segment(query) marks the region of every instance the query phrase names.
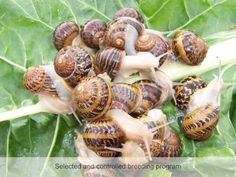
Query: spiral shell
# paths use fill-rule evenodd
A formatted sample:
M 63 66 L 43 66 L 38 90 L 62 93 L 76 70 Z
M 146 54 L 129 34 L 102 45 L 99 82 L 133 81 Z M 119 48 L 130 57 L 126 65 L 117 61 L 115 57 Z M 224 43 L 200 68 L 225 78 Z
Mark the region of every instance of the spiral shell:
M 97 19 L 93 19 L 86 22 L 84 26 L 80 32 L 81 37 L 85 44 L 89 46 L 90 47 L 98 49 L 99 48 L 99 44 L 103 38 L 104 35 L 107 27 L 105 22 L 104 22 L 101 20 Z
M 102 73 L 105 72 L 112 78 L 114 78 L 119 72 L 121 67 L 122 61 L 125 56 L 125 51 L 121 50 L 111 47 L 107 47 L 103 49 L 102 49 L 97 52 L 95 60 L 95 64 Z
M 24 75 L 23 79 L 23 83 L 26 89 L 30 91 L 30 92 L 44 94 L 52 96 L 58 96 L 56 89 L 52 80 L 48 74 L 44 71 L 43 67 L 39 66 L 32 66 L 28 68 Z
M 135 28 L 139 35 L 143 34 L 144 28 L 143 24 L 136 20 L 132 18 L 126 17 L 120 17 L 115 20 L 110 24 L 104 37 L 105 37 L 105 41 L 106 45 L 117 48 L 123 50 L 125 49 L 126 31 L 128 30 L 129 25 Z
M 85 142 L 88 147 L 89 148 L 93 150 L 99 155 L 103 157 L 112 157 L 121 156 L 120 152 L 110 151 L 112 150 L 105 149 L 105 147 L 113 147 L 120 148 L 124 142 L 125 138 L 122 130 L 111 119 L 107 118 L 102 118 L 104 119 L 101 119 L 89 122 L 85 125 L 84 130 L 82 135 Z
M 189 30 L 182 30 L 178 32 L 174 38 L 173 43 L 173 47 L 175 54 L 181 58 L 184 62 L 190 65 L 196 65 L 202 62 L 204 59 L 206 55 L 208 50 L 208 46 L 206 42 L 196 34 L 193 32 Z
M 136 9 L 132 8 L 123 8 L 121 9 L 115 13 L 112 19 L 114 20 L 120 17 L 129 17 L 133 18 L 142 23 L 144 23 L 144 20 L 142 16 Z
M 219 119 L 219 106 L 218 106 L 211 104 L 207 104 L 198 107 L 192 111 L 188 113 L 187 114 L 183 119 L 182 124 L 182 128 L 185 135 L 190 138 L 196 140 L 206 140 L 211 134 L 213 130 L 216 126 Z
M 71 87 L 75 87 L 82 78 L 88 75 L 88 74 L 92 69 L 92 61 L 88 53 L 84 50 L 78 47 L 74 46 L 68 46 L 66 47 L 61 49 L 56 56 L 54 60 L 54 68 L 57 74 L 63 78 Z
M 141 99 L 141 90 L 136 86 L 134 86 L 130 84 L 121 83 L 117 83 L 111 86 L 112 90 L 113 100 L 112 104 L 111 109 L 121 109 L 128 113 L 130 113 L 134 111 L 140 103 Z
M 112 94 L 110 86 L 103 78 L 96 76 L 98 77 L 88 77 L 83 79 L 74 89 L 72 93 L 72 99 L 76 110 L 81 117 L 87 120 L 91 120 L 99 118 L 103 116 L 109 109 L 111 105 L 112 101 Z
M 181 142 L 177 134 L 171 130 L 169 130 L 169 135 L 164 141 L 160 151 L 159 157 L 175 157 L 179 156 L 179 155 L 181 151 Z
M 150 145 L 150 150 L 152 158 L 153 157 L 158 157 L 161 151 L 162 143 L 161 141 L 157 139 L 153 139 Z M 146 152 L 147 152 L 146 148 L 143 143 L 142 145 L 141 143 L 141 148 Z
M 141 80 L 134 83 L 133 84 L 141 89 L 142 101 L 140 104 L 133 113 L 135 115 L 140 115 L 151 109 L 155 106 L 159 105 L 161 102 L 163 95 L 163 88 L 155 83 L 154 81 L 146 80 Z
M 205 82 L 201 77 L 197 76 L 189 76 L 180 81 L 180 84 L 174 87 L 175 91 L 175 96 L 177 104 L 177 106 L 181 109 L 186 109 L 190 100 L 191 96 L 192 95 L 199 89 L 205 88 L 206 87 L 206 83 Z
M 163 38 L 158 35 L 154 33 L 148 32 L 147 32 L 140 36 L 136 42 L 135 47 L 137 51 L 144 52 L 148 52 L 152 53 L 155 57 L 157 57 L 163 54 L 168 52 L 170 50 L 170 46 L 168 42 L 163 39 Z M 158 66 L 161 66 L 167 58 L 167 55 L 164 55 L 166 56 L 161 57 L 160 62 L 159 60 L 160 65 Z
M 53 42 L 58 51 L 59 50 L 64 47 L 67 46 L 71 45 L 73 40 L 79 33 L 79 29 L 78 25 L 75 22 L 71 21 L 64 21 L 58 25 L 55 29 L 53 33 Z

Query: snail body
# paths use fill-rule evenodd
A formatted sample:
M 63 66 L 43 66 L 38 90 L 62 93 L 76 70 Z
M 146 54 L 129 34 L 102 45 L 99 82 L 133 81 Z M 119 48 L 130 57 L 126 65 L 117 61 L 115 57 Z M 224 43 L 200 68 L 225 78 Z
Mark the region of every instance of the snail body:
M 93 69 L 93 66 L 91 58 L 87 52 L 85 50 L 75 46 L 69 46 L 64 48 L 63 48 L 59 51 L 54 60 L 54 67 L 57 74 L 63 78 L 70 87 L 75 87 L 82 78 L 87 76 Z
M 219 105 L 217 100 L 220 92 L 223 87 L 223 81 L 221 77 L 222 76 L 218 76 L 209 83 L 207 87 L 198 90 L 191 96 L 190 101 L 188 105 L 187 112 L 186 116 L 183 118 L 182 123 L 182 129 L 185 135 L 190 138 L 196 140 L 205 140 L 209 138 L 212 133 L 212 132 L 216 126 L 220 116 L 219 117 L 220 113 Z
M 136 9 L 132 8 L 123 8 L 119 10 L 114 14 L 113 19 L 113 20 L 118 18 L 121 17 L 129 17 L 133 18 L 142 23 L 144 23 L 144 20 L 142 16 Z
M 204 59 L 206 55 L 208 50 L 208 46 L 206 42 L 195 33 L 189 30 L 179 30 L 173 40 L 173 48 L 175 55 L 180 56 L 181 59 L 186 63 L 190 65 L 196 65 L 202 62 Z
M 181 109 L 186 109 L 190 100 L 190 98 L 198 89 L 202 89 L 202 88 L 206 87 L 206 83 L 205 82 L 201 77 L 195 76 L 189 76 L 180 81 L 180 84 L 174 87 L 175 91 L 175 96 L 177 104 L 177 106 Z
M 64 47 L 67 46 L 71 45 L 73 40 L 77 35 L 78 37 L 79 32 L 79 28 L 77 24 L 75 22 L 71 21 L 64 21 L 58 25 L 55 29 L 53 33 L 53 42 L 58 51 L 59 50 Z
M 111 88 L 112 88 L 112 92 L 113 100 L 112 104 L 111 109 L 119 109 L 123 110 L 128 113 L 130 113 L 134 111 L 139 105 L 141 100 L 141 90 L 137 87 L 134 85 L 122 83 L 115 83 L 117 84 L 113 84 Z
M 74 104 L 75 109 L 83 119 L 88 120 L 92 120 L 97 119 L 103 116 L 110 108 L 112 101 L 112 94 L 111 90 L 110 85 L 104 78 L 97 76 L 95 77 L 89 77 L 85 78 L 79 82 L 79 83 L 74 89 L 72 93 L 72 100 Z
M 101 20 L 97 19 L 93 19 L 86 22 L 84 26 L 81 30 L 80 33 L 81 37 L 85 44 L 92 48 L 98 49 L 100 44 L 101 42 L 102 44 L 103 37 L 105 33 L 106 29 L 107 28 L 106 23 Z

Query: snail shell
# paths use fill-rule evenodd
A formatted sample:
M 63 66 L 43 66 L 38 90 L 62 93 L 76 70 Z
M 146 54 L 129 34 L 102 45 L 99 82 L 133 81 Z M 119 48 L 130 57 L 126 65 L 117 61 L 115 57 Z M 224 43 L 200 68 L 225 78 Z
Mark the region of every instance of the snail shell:
M 71 21 L 64 21 L 58 25 L 55 29 L 53 33 L 53 42 L 58 51 L 59 50 L 64 47 L 67 46 L 71 45 L 73 40 L 79 33 L 79 29 L 78 25 L 75 22 Z
M 141 90 L 137 86 L 129 84 L 121 83 L 117 83 L 111 86 L 112 90 L 113 100 L 112 104 L 111 109 L 121 109 L 128 113 L 130 113 L 134 111 L 139 105 L 141 100 Z
M 136 9 L 132 8 L 123 8 L 121 9 L 114 14 L 113 19 L 114 20 L 120 17 L 129 17 L 133 18 L 142 23 L 144 23 L 144 20 L 142 16 Z
M 181 151 L 181 142 L 177 134 L 175 133 L 171 130 L 169 130 L 169 136 L 166 137 L 161 148 L 160 152 L 159 157 L 175 157 L 179 156 L 179 155 Z
M 119 72 L 121 67 L 122 61 L 125 56 L 125 51 L 121 50 L 111 47 L 107 47 L 103 49 L 101 49 L 97 52 L 95 60 L 95 64 L 102 73 L 105 72 L 112 78 L 114 78 Z
M 173 43 L 173 49 L 175 53 L 175 55 L 180 56 L 181 59 L 186 63 L 190 65 L 196 65 L 202 62 L 204 59 L 206 55 L 208 50 L 208 46 L 206 42 L 196 34 L 193 32 L 189 30 L 182 30 L 178 32 L 174 38 Z
M 89 122 L 85 125 L 84 130 L 82 135 L 85 142 L 88 147 L 89 148 L 93 150 L 99 155 L 103 157 L 113 157 L 120 156 L 120 153 L 106 149 L 104 148 L 107 147 L 120 148 L 124 142 L 124 136 L 123 132 L 119 127 L 114 121 L 108 118 L 103 118 L 105 119 L 101 119 Z
M 144 52 L 148 52 L 152 53 L 155 57 L 157 57 L 163 54 L 168 52 L 170 49 L 169 43 L 160 36 L 155 33 L 147 32 L 140 36 L 139 36 L 137 41 L 136 42 L 135 47 L 137 51 Z M 159 66 L 161 66 L 167 58 L 167 55 L 161 57 L 159 63 L 160 63 Z
M 175 91 L 175 96 L 177 104 L 177 106 L 181 109 L 186 109 L 190 100 L 191 95 L 193 95 L 198 89 L 202 89 L 202 88 L 206 87 L 206 83 L 205 82 L 201 77 L 195 76 L 189 76 L 180 81 L 180 83 L 182 83 L 174 87 Z
M 30 92 L 44 94 L 52 96 L 58 96 L 57 91 L 53 82 L 51 78 L 45 71 L 42 66 L 32 66 L 28 68 L 24 75 L 23 79 L 23 83 L 26 89 L 30 91 Z
M 88 53 L 84 50 L 78 47 L 74 46 L 68 46 L 66 47 L 61 49 L 56 56 L 54 60 L 54 68 L 57 74 L 63 78 L 71 87 L 75 87 L 82 78 L 88 75 L 88 74 L 92 69 L 92 61 Z
M 161 151 L 162 143 L 161 141 L 157 139 L 153 139 L 150 145 L 150 150 L 152 158 L 153 157 L 158 157 Z M 142 145 L 141 143 L 141 148 L 146 152 L 147 152 L 146 148 L 143 143 Z
M 143 32 L 144 30 L 144 28 L 143 24 L 136 20 L 132 18 L 126 17 L 122 17 L 115 19 L 109 26 L 105 35 L 105 43 L 109 46 L 117 48 L 123 50 L 125 49 L 126 33 L 128 29 L 129 26 L 132 26 L 137 32 L 140 36 Z
M 74 89 L 72 93 L 72 99 L 76 110 L 81 117 L 85 119 L 90 120 L 96 119 L 102 117 L 110 108 L 112 101 L 112 94 L 110 86 L 103 78 L 96 76 L 98 77 L 89 77 L 85 78 L 79 82 L 79 83 Z
M 135 81 L 137 82 L 133 83 L 134 85 L 139 87 L 141 89 L 142 101 L 141 103 L 136 109 L 133 113 L 135 115 L 140 115 L 151 109 L 155 106 L 159 105 L 161 102 L 163 96 L 163 92 L 161 91 L 164 89 L 153 81 L 147 80 L 141 80 L 139 81 Z
M 105 33 L 106 29 L 107 28 L 106 23 L 101 20 L 97 19 L 93 19 L 86 22 L 84 26 L 80 32 L 81 37 L 85 44 L 89 46 L 90 47 L 98 49 L 102 39 Z
M 185 135 L 190 138 L 196 140 L 206 140 L 211 135 L 212 131 L 216 126 L 219 119 L 219 106 L 214 105 L 210 104 L 206 104 L 199 107 L 188 113 L 187 114 L 184 118 L 182 122 L 182 128 L 184 132 Z

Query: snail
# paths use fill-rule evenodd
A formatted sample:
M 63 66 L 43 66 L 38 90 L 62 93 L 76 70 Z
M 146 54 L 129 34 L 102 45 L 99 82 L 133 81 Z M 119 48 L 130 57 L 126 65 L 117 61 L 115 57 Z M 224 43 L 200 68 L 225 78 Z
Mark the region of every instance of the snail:
M 141 14 L 136 9 L 132 8 L 123 8 L 121 9 L 114 14 L 112 19 L 114 20 L 120 17 L 129 17 L 133 18 L 142 23 L 144 23 L 144 20 Z
M 215 77 L 205 88 L 199 89 L 191 96 L 187 109 L 187 113 L 185 117 L 183 118 L 182 123 L 182 129 L 184 133 L 188 138 L 196 140 L 205 140 L 209 138 L 212 133 L 213 130 L 216 126 L 220 116 L 220 107 L 217 100 L 224 83 L 222 78 L 222 74 L 219 74 L 219 76 Z
M 68 46 L 63 48 L 57 53 L 57 54 L 54 60 L 54 67 L 57 74 L 63 78 L 70 87 L 75 87 L 82 78 L 88 76 L 89 73 L 93 72 L 93 66 L 91 58 L 87 52 L 83 49 L 80 48 L 76 46 Z
M 109 82 L 104 77 L 100 76 L 95 76 L 97 77 L 87 77 L 82 79 L 77 86 L 73 89 L 72 94 L 72 99 L 74 106 L 75 109 L 82 118 L 86 120 L 92 120 L 97 119 L 103 116 L 110 108 L 112 101 L 112 93 L 111 88 Z
M 137 42 L 136 40 L 135 46 L 136 50 L 140 52 L 148 52 L 152 53 L 155 57 L 157 57 L 163 54 L 167 53 L 171 54 L 171 49 L 169 44 L 167 40 L 160 34 L 151 31 L 147 31 L 146 29 L 145 33 L 138 37 Z M 161 57 L 159 62 L 159 66 L 161 66 L 165 61 L 168 57 L 168 55 L 164 55 L 166 56 Z
M 128 140 L 133 141 L 137 143 L 144 143 L 146 148 L 149 159 L 151 159 L 150 150 L 150 144 L 152 140 L 154 134 L 151 132 L 156 131 L 156 128 L 152 129 L 148 129 L 140 120 L 135 119 L 125 112 L 121 110 L 117 109 L 112 109 L 107 112 L 103 118 L 88 123 L 84 130 L 83 137 L 86 143 L 90 149 L 92 149 L 99 154 L 103 156 L 117 156 L 117 152 L 111 151 L 106 148 L 112 148 L 121 147 L 122 143 Z
M 195 93 L 198 89 L 202 89 L 202 88 L 206 87 L 206 83 L 205 82 L 201 77 L 197 76 L 189 76 L 180 81 L 180 84 L 174 86 L 175 92 L 175 96 L 177 104 L 178 107 L 183 110 L 186 109 L 190 100 L 191 95 Z
M 81 29 L 80 34 L 81 37 L 84 43 L 88 46 L 92 48 L 99 49 L 99 45 L 101 45 L 103 41 L 103 37 L 106 31 L 107 25 L 106 27 L 106 23 L 101 20 L 97 19 L 93 19 L 86 22 L 83 28 Z
M 135 41 L 137 40 L 138 36 L 142 34 L 144 31 L 144 25 L 135 19 L 134 18 L 126 17 L 121 17 L 112 21 L 109 25 L 106 33 L 104 37 L 104 41 L 107 46 L 109 46 L 117 48 L 121 50 L 125 50 L 128 56 L 129 55 L 134 55 L 136 54 L 135 45 Z
M 77 24 L 73 21 L 63 21 L 57 26 L 56 27 L 53 33 L 53 42 L 58 51 L 59 50 L 64 47 L 67 46 L 71 45 L 73 40 L 77 35 L 78 37 L 79 32 L 79 28 Z
M 177 134 L 171 130 L 169 129 L 166 130 L 169 131 L 165 134 L 167 134 L 164 140 L 162 145 L 161 145 L 159 157 L 178 157 L 181 151 L 181 143 L 179 138 Z
M 166 116 L 161 110 L 157 109 L 153 109 L 149 111 L 148 111 L 147 115 L 144 115 L 139 119 L 150 128 L 156 127 L 158 131 L 157 132 L 154 136 L 154 141 L 151 150 L 152 153 L 155 154 L 155 157 L 159 156 L 160 157 L 174 157 L 178 156 L 181 151 L 181 143 L 179 138 L 177 134 L 172 131 L 167 125 L 173 123 L 174 121 L 167 122 L 167 120 Z
M 181 30 L 177 32 L 173 40 L 173 44 L 172 44 L 175 55 L 180 57 L 184 62 L 190 65 L 197 65 L 203 61 L 206 55 L 208 50 L 208 46 L 206 42 L 195 33 L 189 30 Z
M 111 86 L 112 91 L 113 101 L 110 109 L 120 109 L 128 113 L 130 113 L 134 111 L 139 105 L 142 100 L 140 88 L 134 85 L 122 83 L 116 83 Z
M 148 69 L 159 66 L 159 57 L 155 57 L 151 54 L 147 52 L 141 52 L 134 56 L 126 56 L 125 51 L 115 48 L 111 47 L 107 47 L 103 49 L 101 49 L 96 53 L 95 64 L 99 69 L 102 73 L 105 72 L 113 79 L 117 77 L 122 78 L 126 78 L 133 73 L 135 73 L 138 71 Z
M 141 94 L 142 100 L 138 107 L 132 112 L 135 116 L 143 114 L 147 111 L 162 103 L 166 100 L 165 89 L 157 84 L 153 81 L 145 79 L 144 80 L 140 80 L 133 83 L 132 85 L 136 86 L 141 89 Z
M 26 89 L 30 91 L 30 92 L 37 93 L 46 94 L 52 96 L 58 96 L 57 91 L 54 85 L 53 81 L 50 77 L 45 71 L 42 66 L 30 66 L 26 71 L 23 78 L 23 83 Z

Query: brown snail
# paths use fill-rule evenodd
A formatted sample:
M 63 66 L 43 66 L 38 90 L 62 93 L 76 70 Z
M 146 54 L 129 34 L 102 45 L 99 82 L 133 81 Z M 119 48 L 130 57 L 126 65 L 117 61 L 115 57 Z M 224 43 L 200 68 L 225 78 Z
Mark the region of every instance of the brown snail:
M 207 86 L 207 87 L 197 90 L 191 97 L 189 102 L 186 116 L 183 118 L 182 123 L 182 128 L 185 135 L 189 138 L 196 140 L 205 140 L 209 138 L 217 124 L 220 116 L 220 108 L 218 103 L 217 100 L 221 90 L 223 87 L 223 81 L 220 75 L 211 81 Z
M 107 112 L 105 116 L 101 119 L 96 120 L 89 123 L 86 127 L 89 125 L 89 129 L 85 128 L 85 132 L 89 132 L 94 134 L 84 134 L 83 135 L 84 140 L 87 136 L 93 140 L 85 140 L 85 143 L 92 149 L 96 152 L 100 151 L 105 153 L 101 154 L 105 156 L 111 155 L 110 156 L 115 154 L 108 148 L 116 147 L 120 147 L 124 136 L 124 141 L 130 140 L 139 143 L 144 143 L 148 153 L 149 158 L 151 158 L 150 151 L 150 144 L 152 140 L 153 136 L 153 129 L 149 129 L 139 120 L 135 119 L 125 112 L 121 110 L 117 109 L 112 109 Z M 99 139 L 93 137 L 102 137 Z M 108 132 L 113 131 L 113 134 Z M 118 155 L 116 151 L 115 156 Z M 104 141 L 107 143 L 105 145 Z M 101 136 L 99 135 L 101 132 Z M 139 133 L 142 132 L 142 134 Z
M 54 66 L 56 73 L 64 79 L 69 86 L 74 87 L 75 87 L 82 78 L 88 76 L 89 73 L 93 70 L 93 66 L 91 58 L 87 52 L 85 50 L 75 46 L 68 46 L 63 48 L 57 53 L 57 54 L 54 60 Z
M 181 151 L 181 142 L 177 134 L 171 130 L 169 129 L 167 130 L 168 132 L 163 142 L 163 145 L 161 145 L 159 157 L 178 157 Z
M 154 82 L 155 81 L 148 80 L 144 79 L 146 80 L 140 80 L 133 83 L 133 85 L 139 87 L 141 91 L 142 100 L 138 107 L 132 112 L 135 116 L 140 115 L 155 107 L 155 106 L 160 105 L 164 100 L 165 102 L 166 96 L 164 90 L 164 88 Z
M 184 62 L 190 65 L 196 65 L 202 62 L 204 59 L 206 55 L 208 50 L 208 46 L 206 42 L 195 33 L 189 30 L 181 30 L 177 32 L 173 40 L 173 48 L 175 55 L 180 57 Z
M 97 77 L 89 77 L 82 79 L 79 83 L 74 89 L 72 93 L 72 100 L 74 104 L 75 109 L 82 118 L 87 120 L 91 120 L 99 118 L 103 116 L 110 108 L 112 101 L 112 94 L 111 90 L 110 85 L 107 80 L 99 76 L 95 76 Z
M 47 74 L 42 66 L 32 66 L 28 68 L 24 75 L 23 82 L 25 88 L 31 92 L 36 93 L 46 94 L 52 96 L 58 96 L 58 94 L 54 84 L 52 78 Z
M 112 85 L 112 91 L 113 101 L 110 109 L 119 109 L 123 110 L 128 113 L 130 113 L 134 111 L 139 105 L 141 101 L 142 97 L 141 96 L 141 90 L 137 86 L 129 84 L 121 83 L 116 83 Z
M 107 46 L 109 46 L 117 48 L 121 50 L 125 50 L 128 55 L 134 55 L 136 54 L 135 47 L 135 41 L 137 40 L 138 36 L 142 34 L 144 31 L 144 25 L 135 19 L 134 18 L 126 17 L 121 17 L 112 21 L 112 22 L 108 27 L 107 31 L 104 37 L 104 41 Z
M 93 150 L 95 152 L 100 156 L 105 157 L 115 157 L 120 155 L 120 153 L 106 149 L 105 147 L 114 147 L 118 148 L 121 147 L 122 143 L 124 143 L 124 133 L 116 123 L 110 119 L 106 119 L 105 118 L 101 119 L 89 122 L 85 125 L 84 130 L 82 134 L 84 140 L 89 149 Z
M 83 28 L 81 29 L 80 34 L 82 39 L 86 45 L 92 48 L 99 49 L 99 45 L 102 43 L 103 37 L 106 31 L 107 25 L 106 27 L 106 23 L 101 20 L 97 19 L 93 19 L 86 22 Z
M 152 53 L 155 57 L 157 57 L 170 51 L 170 46 L 166 39 L 165 39 L 160 35 L 156 33 L 148 31 L 143 34 L 144 35 L 139 36 L 135 44 L 135 47 L 137 51 L 144 52 L 148 52 Z M 168 55 L 164 55 L 166 56 L 161 57 L 159 62 L 159 66 L 161 66 L 165 61 L 167 59 Z
M 157 67 L 159 66 L 159 62 L 158 58 L 154 57 L 152 54 L 144 52 L 134 56 L 126 56 L 125 52 L 126 51 L 111 47 L 107 47 L 103 49 L 101 49 L 96 53 L 95 64 L 99 69 L 102 73 L 105 72 L 113 79 L 116 77 L 121 77 L 126 78 L 131 74 L 141 70 L 149 69 L 153 67 Z
M 202 89 L 202 88 L 206 87 L 206 83 L 205 82 L 201 77 L 197 76 L 189 76 L 180 81 L 180 84 L 174 86 L 175 92 L 175 96 L 177 104 L 177 106 L 181 109 L 186 109 L 190 100 L 191 95 L 195 93 L 198 89 Z
M 73 40 L 77 35 L 78 37 L 79 32 L 79 28 L 77 24 L 73 21 L 64 21 L 57 26 L 56 27 L 53 33 L 53 42 L 58 51 L 59 50 L 64 47 L 67 46 L 71 45 Z
M 123 8 L 119 10 L 114 14 L 112 20 L 113 18 L 113 20 L 118 18 L 121 17 L 129 17 L 133 18 L 142 23 L 144 23 L 144 20 L 141 14 L 136 9 L 132 8 Z

